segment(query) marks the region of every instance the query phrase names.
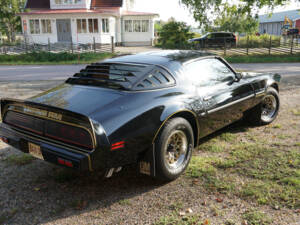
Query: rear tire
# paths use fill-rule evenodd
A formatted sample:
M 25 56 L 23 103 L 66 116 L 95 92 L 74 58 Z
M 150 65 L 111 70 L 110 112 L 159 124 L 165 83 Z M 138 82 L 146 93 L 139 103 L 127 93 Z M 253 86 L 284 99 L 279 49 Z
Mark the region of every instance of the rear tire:
M 157 177 L 161 179 L 166 181 L 170 181 L 174 180 L 180 176 L 184 172 L 188 165 L 190 161 L 194 144 L 193 130 L 191 126 L 188 121 L 183 118 L 178 117 L 167 121 L 163 129 L 159 135 L 155 143 L 155 151 L 156 167 Z
M 261 103 L 256 106 L 252 109 L 246 114 L 246 120 L 253 125 L 266 125 L 271 123 L 277 118 L 280 106 L 280 100 L 279 95 L 277 90 L 272 87 L 269 87 L 265 96 L 261 102 Z

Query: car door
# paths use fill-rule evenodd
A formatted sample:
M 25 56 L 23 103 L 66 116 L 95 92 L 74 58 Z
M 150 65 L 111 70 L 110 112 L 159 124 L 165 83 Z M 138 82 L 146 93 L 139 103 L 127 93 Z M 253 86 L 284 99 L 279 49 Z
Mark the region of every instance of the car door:
M 201 112 L 199 116 L 200 132 L 200 137 L 205 136 L 229 124 L 242 118 L 243 114 L 252 104 L 254 97 L 254 91 L 252 85 L 242 79 L 238 81 L 235 73 L 222 59 L 216 58 L 207 58 L 205 59 L 201 59 L 186 65 L 187 69 L 187 76 L 191 76 L 194 84 L 196 86 L 198 98 L 202 101 L 205 107 L 205 112 Z
M 210 47 L 210 46 L 214 45 L 214 41 L 215 35 L 213 34 L 208 34 L 206 38 L 206 42 L 205 45 L 206 47 Z

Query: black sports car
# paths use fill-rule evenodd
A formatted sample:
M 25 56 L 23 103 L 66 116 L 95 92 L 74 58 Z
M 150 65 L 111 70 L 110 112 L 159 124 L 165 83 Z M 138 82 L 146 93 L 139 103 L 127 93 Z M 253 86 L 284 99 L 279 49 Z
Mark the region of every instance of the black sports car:
M 198 144 L 198 140 L 235 121 L 245 118 L 255 124 L 269 124 L 275 119 L 278 113 L 280 103 L 278 94 L 281 75 L 275 74 L 238 73 L 222 58 L 206 53 L 194 51 L 158 51 L 114 58 L 90 65 L 56 88 L 24 101 L 9 99 L 1 99 L 1 110 L 2 122 L 0 126 L 0 136 L 3 141 L 20 150 L 52 163 L 80 170 L 92 170 L 101 169 L 106 171 L 108 177 L 126 165 L 137 163 L 141 173 L 167 180 L 176 179 L 188 166 L 193 150 Z

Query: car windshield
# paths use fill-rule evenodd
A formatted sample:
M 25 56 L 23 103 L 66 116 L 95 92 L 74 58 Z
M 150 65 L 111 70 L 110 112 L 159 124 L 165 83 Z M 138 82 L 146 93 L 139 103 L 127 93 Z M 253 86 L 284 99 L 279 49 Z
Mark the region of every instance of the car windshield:
M 208 36 L 210 34 L 208 33 L 205 34 L 200 37 L 203 38 L 204 38 Z
M 80 73 L 76 73 L 73 77 L 67 80 L 67 83 L 86 85 L 93 85 L 102 86 L 110 88 L 125 89 L 130 89 L 135 82 L 136 82 L 149 71 L 149 65 L 145 65 L 141 64 L 141 65 L 121 63 L 96 63 L 86 67 L 86 68 L 80 71 Z

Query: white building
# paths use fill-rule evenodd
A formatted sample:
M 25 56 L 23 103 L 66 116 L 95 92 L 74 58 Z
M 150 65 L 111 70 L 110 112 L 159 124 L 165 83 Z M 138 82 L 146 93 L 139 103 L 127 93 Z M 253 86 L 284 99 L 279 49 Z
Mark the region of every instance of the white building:
M 20 14 L 22 22 L 23 33 L 33 42 L 46 44 L 49 40 L 51 43 L 70 42 L 84 44 L 93 43 L 94 38 L 96 43 L 107 44 L 111 43 L 111 37 L 114 37 L 114 42 L 120 45 L 128 46 L 147 45 L 151 45 L 154 37 L 154 18 L 159 15 L 154 13 L 136 12 L 128 11 L 128 2 L 123 2 L 123 0 L 28 0 L 25 7 L 29 11 Z

